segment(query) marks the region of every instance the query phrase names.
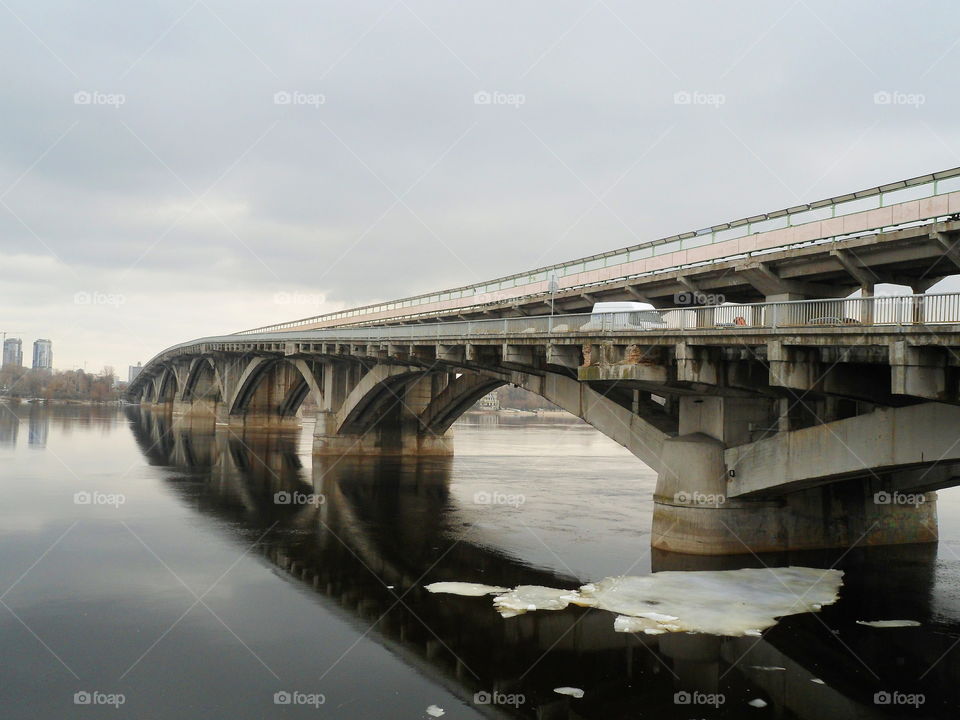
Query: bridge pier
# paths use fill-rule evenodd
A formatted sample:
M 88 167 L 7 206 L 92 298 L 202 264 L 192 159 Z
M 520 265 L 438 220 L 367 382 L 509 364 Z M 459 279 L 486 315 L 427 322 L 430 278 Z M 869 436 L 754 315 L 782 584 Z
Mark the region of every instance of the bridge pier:
M 688 554 L 719 555 L 862 546 L 935 542 L 937 538 L 936 492 L 922 492 L 923 481 L 931 485 L 940 478 L 909 471 L 871 472 L 866 476 L 833 481 L 825 476 L 819 485 L 814 478 L 803 488 L 775 496 L 729 496 L 738 479 L 724 452 L 730 446 L 747 446 L 744 456 L 752 451 L 761 456 L 771 451 L 761 443 L 750 446 L 778 426 L 777 418 L 768 416 L 774 401 L 716 397 L 707 398 L 683 397 L 680 406 L 680 436 L 664 441 L 654 501 L 652 544 L 656 549 Z M 919 484 L 921 488 L 906 495 L 898 489 Z M 763 467 L 777 468 L 777 460 L 765 457 Z M 845 445 L 841 452 L 857 453 Z

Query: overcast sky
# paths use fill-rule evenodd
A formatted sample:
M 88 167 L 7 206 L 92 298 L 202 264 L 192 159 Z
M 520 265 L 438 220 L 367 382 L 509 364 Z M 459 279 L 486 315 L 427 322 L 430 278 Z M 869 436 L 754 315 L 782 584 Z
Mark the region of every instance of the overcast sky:
M 955 2 L 781 2 L 493 1 L 349 0 L 257 3 L 232 0 L 106 1 L 2 0 L 0 18 L 0 329 L 22 337 L 26 348 L 39 336 L 53 339 L 56 367 L 124 368 L 176 342 L 489 278 L 883 183 L 960 165 L 960 97 L 956 91 L 960 8 Z M 490 104 L 475 103 L 477 92 L 494 93 Z M 874 95 L 886 92 L 898 99 L 878 105 Z

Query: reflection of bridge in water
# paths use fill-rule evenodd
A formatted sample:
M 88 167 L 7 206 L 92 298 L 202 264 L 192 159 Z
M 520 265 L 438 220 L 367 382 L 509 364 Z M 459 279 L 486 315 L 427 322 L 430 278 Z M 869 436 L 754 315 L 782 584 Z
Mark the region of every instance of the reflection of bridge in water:
M 136 440 L 151 464 L 174 466 L 186 472 L 170 482 L 178 494 L 203 513 L 229 522 L 246 540 L 277 524 L 260 546 L 264 558 L 303 585 L 316 591 L 325 609 L 364 633 L 372 625 L 369 636 L 469 704 L 478 690 L 525 694 L 527 702 L 514 712 L 517 717 L 566 718 L 741 716 L 750 698 L 764 698 L 776 716 L 806 718 L 889 717 L 887 708 L 873 704 L 874 693 L 882 690 L 925 693 L 924 717 L 937 717 L 960 704 L 960 665 L 950 649 L 957 637 L 954 628 L 925 624 L 919 629 L 881 631 L 855 625 L 855 620 L 900 617 L 929 620 L 936 548 L 924 545 L 849 552 L 839 566 L 847 571 L 841 602 L 817 615 L 792 616 L 758 638 L 725 638 L 686 634 L 638 637 L 613 632 L 613 614 L 574 608 L 561 612 L 531 613 L 503 621 L 487 599 L 429 595 L 421 586 L 439 580 L 468 580 L 500 585 L 533 584 L 570 588 L 589 578 L 573 578 L 528 566 L 504 553 L 469 541 L 469 528 L 451 520 L 450 457 L 315 458 L 312 474 L 301 466 L 297 435 L 275 433 L 256 436 L 173 428 L 167 416 L 129 409 Z M 751 559 L 680 556 L 655 551 L 654 570 L 741 567 Z M 719 709 L 674 704 L 675 691 L 723 692 L 727 702 Z M 830 556 L 795 555 L 763 559 L 770 564 L 829 565 Z M 277 504 L 276 492 L 324 494 L 323 504 Z M 586 688 L 586 698 L 574 701 L 551 691 L 562 684 Z M 511 715 L 513 708 L 477 706 L 482 713 Z M 911 588 L 908 599 L 896 593 L 903 587 Z M 783 671 L 763 670 L 753 666 L 784 667 Z

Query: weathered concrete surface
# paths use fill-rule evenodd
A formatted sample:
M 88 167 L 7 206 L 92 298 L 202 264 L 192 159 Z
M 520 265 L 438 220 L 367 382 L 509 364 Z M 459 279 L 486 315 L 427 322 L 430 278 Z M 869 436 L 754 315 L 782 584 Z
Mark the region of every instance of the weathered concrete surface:
M 727 473 L 722 442 L 700 433 L 672 438 L 664 443 L 662 468 L 656 488 L 651 542 L 654 548 L 673 552 L 701 555 L 718 555 L 843 547 L 933 542 L 937 539 L 936 493 L 919 493 L 915 496 L 891 495 L 877 479 L 855 479 L 764 500 L 738 499 L 726 495 Z
M 731 498 L 765 494 L 783 495 L 806 486 L 826 483 L 847 477 L 876 475 L 895 468 L 909 468 L 960 460 L 960 443 L 957 438 L 960 427 L 960 406 L 937 403 L 926 403 L 907 407 L 879 409 L 871 413 L 785 433 L 753 443 L 727 449 L 724 454 L 726 466 L 734 473 L 727 484 L 726 492 Z M 888 489 L 907 490 L 915 486 L 899 487 L 893 485 Z

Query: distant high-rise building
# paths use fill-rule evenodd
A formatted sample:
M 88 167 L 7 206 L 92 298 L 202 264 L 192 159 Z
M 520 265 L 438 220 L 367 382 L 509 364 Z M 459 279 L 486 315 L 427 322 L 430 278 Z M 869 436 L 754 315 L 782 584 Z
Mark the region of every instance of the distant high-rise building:
M 34 342 L 33 349 L 33 354 L 32 367 L 35 369 L 43 369 L 48 370 L 52 369 L 52 342 L 47 339 L 39 339 Z
M 136 366 L 128 366 L 128 383 L 133 382 L 142 370 L 142 365 L 139 361 Z
M 7 366 L 22 367 L 22 341 L 18 338 L 6 338 L 3 344 L 3 360 L 2 364 L 5 368 Z

